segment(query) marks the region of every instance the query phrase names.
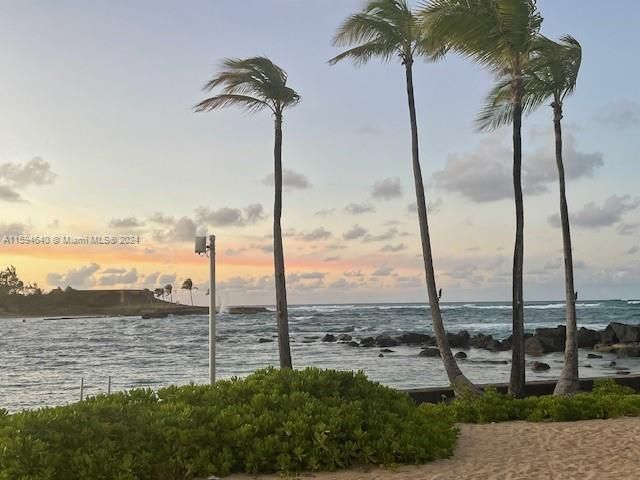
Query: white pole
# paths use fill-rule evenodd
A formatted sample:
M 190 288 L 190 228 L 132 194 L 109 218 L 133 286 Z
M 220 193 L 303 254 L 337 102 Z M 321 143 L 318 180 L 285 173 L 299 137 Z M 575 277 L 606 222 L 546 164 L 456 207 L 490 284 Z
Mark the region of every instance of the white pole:
M 216 307 L 215 305 L 216 301 L 215 284 L 215 235 L 210 235 L 209 240 L 210 272 L 210 276 L 209 280 L 210 284 L 209 313 L 209 372 L 210 382 L 213 386 L 215 382 L 215 372 L 216 368 L 215 359 L 216 337 L 215 324 Z

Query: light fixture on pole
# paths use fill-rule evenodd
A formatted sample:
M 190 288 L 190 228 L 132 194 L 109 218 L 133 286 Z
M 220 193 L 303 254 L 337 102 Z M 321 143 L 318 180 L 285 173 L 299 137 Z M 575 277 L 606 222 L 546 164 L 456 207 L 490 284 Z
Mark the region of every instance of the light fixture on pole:
M 207 240 L 206 236 L 197 236 L 195 239 L 195 253 L 199 255 L 208 254 L 210 262 L 209 281 L 209 380 L 212 385 L 215 383 L 216 364 L 215 359 L 216 338 L 215 319 L 216 310 L 215 301 L 215 235 L 209 235 L 209 245 L 207 245 Z

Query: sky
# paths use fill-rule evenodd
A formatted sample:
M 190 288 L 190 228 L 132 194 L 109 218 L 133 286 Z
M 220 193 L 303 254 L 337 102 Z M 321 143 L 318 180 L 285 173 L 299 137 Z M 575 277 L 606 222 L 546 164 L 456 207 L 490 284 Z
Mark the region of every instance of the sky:
M 300 93 L 302 102 L 285 113 L 283 159 L 285 178 L 283 222 L 289 303 L 426 302 L 411 163 L 411 146 L 403 67 L 397 62 L 329 66 L 326 61 L 339 52 L 330 42 L 339 23 L 364 5 L 358 0 L 81 1 L 0 0 L 0 69 L 0 267 L 15 265 L 22 279 L 50 288 L 153 288 L 193 278 L 196 302 L 206 304 L 207 259 L 193 254 L 194 234 L 216 234 L 218 289 L 223 304 L 273 304 L 272 212 L 273 120 L 266 111 L 250 116 L 237 109 L 195 114 L 191 108 L 206 96 L 201 87 L 215 74 L 222 58 L 266 55 L 288 72 L 288 85 Z M 565 154 L 577 287 L 581 299 L 640 298 L 640 200 L 638 156 L 640 149 L 640 102 L 638 57 L 639 1 L 539 0 L 545 35 L 555 38 L 568 32 L 583 44 L 583 62 L 575 94 L 566 101 L 564 120 Z M 472 123 L 493 80 L 490 74 L 467 60 L 452 56 L 438 63 L 416 62 L 414 74 L 421 151 L 437 283 L 446 301 L 510 300 L 514 221 L 509 128 L 479 134 Z M 563 299 L 563 263 L 551 110 L 545 106 L 524 121 L 523 170 L 525 197 L 525 300 Z M 12 234 L 31 237 L 134 236 L 134 245 L 13 245 L 5 242 Z M 177 299 L 187 303 L 188 294 L 175 288 Z

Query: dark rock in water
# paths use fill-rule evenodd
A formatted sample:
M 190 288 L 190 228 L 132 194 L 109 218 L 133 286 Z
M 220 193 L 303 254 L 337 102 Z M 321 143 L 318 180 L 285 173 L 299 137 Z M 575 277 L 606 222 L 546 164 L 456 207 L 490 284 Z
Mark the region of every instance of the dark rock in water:
M 509 363 L 509 361 L 505 360 L 469 360 L 470 363 L 480 364 L 493 365 L 505 365 Z
M 379 358 L 383 358 L 384 356 L 381 352 L 378 356 Z
M 533 361 L 532 368 L 535 371 L 545 371 L 550 369 L 550 365 L 547 364 L 542 362 L 536 362 L 538 361 L 534 362 Z
M 587 368 L 592 368 L 592 366 L 588 364 L 586 364 L 582 367 Z
M 422 349 L 418 356 L 429 357 L 439 357 L 440 353 L 439 349 L 432 347 L 428 347 L 426 348 Z
M 537 337 L 532 337 L 525 340 L 525 352 L 530 355 L 541 355 L 545 353 L 545 347 L 543 342 Z
M 587 358 L 594 359 L 601 359 L 604 357 L 601 355 L 591 353 L 590 352 L 587 356 Z
M 263 338 L 259 338 L 258 341 L 258 343 L 267 343 L 274 342 L 274 339 Z
M 330 334 L 326 334 L 322 339 L 323 342 L 336 342 L 337 340 L 337 339 L 334 335 Z
M 458 359 L 465 359 L 467 358 L 467 354 L 464 352 L 460 351 L 455 354 L 454 357 Z
M 352 336 L 348 334 L 342 334 L 338 335 L 338 340 L 345 342 L 348 342 L 352 340 Z
M 607 365 L 610 367 L 614 367 L 618 364 L 617 363 L 616 361 L 612 361 Z
M 398 345 L 398 341 L 390 336 L 388 335 L 378 335 L 375 340 L 378 347 L 391 347 L 396 346 Z
M 640 357 L 640 343 L 631 343 L 627 344 L 617 343 L 619 344 L 607 345 L 598 344 L 594 348 L 596 351 L 604 353 L 614 353 L 621 357 Z
M 469 345 L 474 348 L 491 350 L 495 343 L 495 341 L 491 335 L 486 335 L 479 333 L 470 338 Z
M 433 339 L 429 335 L 412 332 L 408 332 L 401 335 L 395 338 L 399 344 L 412 345 L 419 345 L 430 342 Z
M 628 325 L 616 322 L 613 322 L 608 325 L 602 335 L 603 343 L 624 343 L 622 344 L 640 342 L 640 326 L 636 325 Z
M 619 370 L 615 372 L 617 373 L 615 374 L 620 375 L 629 375 L 631 372 L 627 370 Z
M 352 347 L 358 347 L 360 346 L 358 342 L 351 340 L 353 341 L 346 342 L 345 344 Z
M 463 330 L 458 333 L 448 333 L 447 336 L 449 340 L 450 346 L 453 348 L 469 348 L 470 342 L 470 335 L 467 330 Z
M 360 346 L 363 347 L 373 347 L 376 345 L 376 341 L 374 337 L 366 337 L 360 340 Z
M 592 348 L 601 341 L 600 332 L 582 327 L 577 331 L 577 342 L 579 348 Z
M 169 314 L 166 312 L 151 312 L 149 313 L 145 313 L 141 315 L 142 320 L 143 319 L 150 319 L 163 318 L 167 318 Z
M 385 348 L 381 350 L 381 352 L 386 353 L 394 353 L 394 351 L 390 349 L 386 348 Z
M 555 328 L 541 328 L 537 329 L 535 334 L 525 340 L 525 350 L 527 354 L 534 355 L 541 355 L 547 353 L 564 351 L 565 341 L 565 336 L 566 328 L 563 326 L 559 326 Z

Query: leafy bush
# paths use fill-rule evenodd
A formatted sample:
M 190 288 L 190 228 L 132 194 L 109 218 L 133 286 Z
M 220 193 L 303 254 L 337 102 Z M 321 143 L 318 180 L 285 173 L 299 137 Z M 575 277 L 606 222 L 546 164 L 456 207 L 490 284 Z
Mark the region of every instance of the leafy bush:
M 430 405 L 421 405 L 421 409 L 428 414 L 446 417 L 451 421 L 466 423 L 484 423 L 514 420 L 543 421 L 570 421 L 611 418 L 623 416 L 640 416 L 640 395 L 635 394 L 633 389 L 619 385 L 611 379 L 596 381 L 592 392 L 575 394 L 570 396 L 546 396 L 518 399 L 499 393 L 494 390 L 488 390 L 481 396 L 464 396 L 455 400 L 448 404 Z
M 457 433 L 450 417 L 419 409 L 405 394 L 369 381 L 364 374 L 310 369 L 302 371 L 266 369 L 244 378 L 218 382 L 215 386 L 196 386 L 170 387 L 155 393 L 150 390 L 134 390 L 109 396 L 103 395 L 68 406 L 44 409 L 0 417 L 0 480 L 69 480 L 73 479 L 164 480 L 224 475 L 234 472 L 263 472 L 337 469 L 359 464 L 419 463 L 452 455 Z

